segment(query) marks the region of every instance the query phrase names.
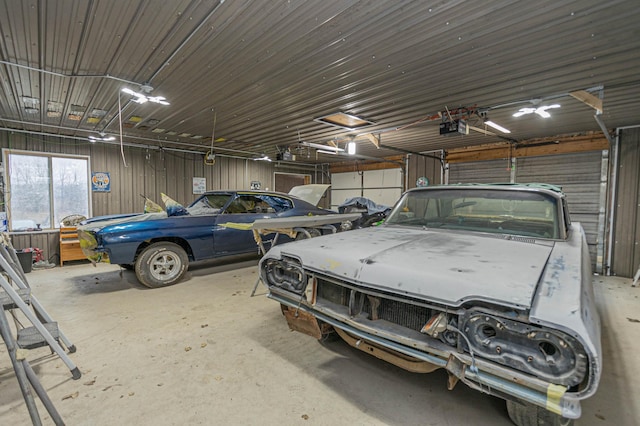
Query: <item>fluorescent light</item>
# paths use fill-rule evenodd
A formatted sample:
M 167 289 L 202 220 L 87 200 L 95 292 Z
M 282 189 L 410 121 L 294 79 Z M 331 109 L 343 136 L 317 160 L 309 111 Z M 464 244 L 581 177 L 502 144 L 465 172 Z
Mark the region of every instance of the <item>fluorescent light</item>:
M 112 141 L 116 139 L 114 136 L 108 136 L 102 135 L 99 137 L 91 136 L 91 134 L 88 138 L 90 142 L 103 141 Z
M 317 150 L 316 153 L 319 154 L 337 155 L 337 152 L 335 151 Z
M 352 141 L 347 144 L 347 151 L 349 155 L 353 155 L 356 154 L 356 143 Z
M 336 152 L 344 152 L 344 149 L 337 147 L 332 146 L 313 143 L 302 141 L 300 141 L 299 144 L 310 147 L 320 150 L 326 150 Z
M 484 123 L 489 126 L 493 127 L 493 128 L 498 130 L 504 133 L 511 133 L 511 131 L 489 120 L 486 120 Z

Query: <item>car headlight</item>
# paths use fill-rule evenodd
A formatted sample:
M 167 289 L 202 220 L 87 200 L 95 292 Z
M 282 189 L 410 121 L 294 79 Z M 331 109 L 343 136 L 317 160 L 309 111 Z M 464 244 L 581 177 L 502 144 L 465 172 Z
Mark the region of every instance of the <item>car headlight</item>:
M 299 260 L 286 256 L 281 259 L 266 259 L 262 264 L 262 275 L 269 287 L 275 286 L 281 288 L 300 294 L 304 292 L 307 282 L 307 277 Z
M 463 330 L 471 345 L 474 353 L 483 357 L 544 379 L 556 384 L 567 386 L 573 386 L 579 384 L 584 379 L 587 369 L 587 358 L 584 348 L 576 339 L 558 330 L 543 328 L 537 326 L 482 313 L 476 311 L 470 314 L 464 323 Z

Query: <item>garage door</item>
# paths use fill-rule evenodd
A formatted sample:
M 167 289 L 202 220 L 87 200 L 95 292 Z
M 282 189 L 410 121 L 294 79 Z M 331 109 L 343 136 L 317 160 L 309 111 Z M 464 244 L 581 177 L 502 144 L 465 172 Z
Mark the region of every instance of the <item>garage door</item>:
M 464 183 L 499 183 L 510 182 L 510 175 L 509 162 L 506 160 L 493 160 L 487 161 L 449 164 L 449 184 Z
M 402 194 L 403 188 L 402 170 L 399 168 L 375 170 L 356 172 L 334 173 L 331 176 L 331 208 L 334 210 L 347 199 L 355 197 L 363 197 L 371 200 L 378 204 L 392 207 Z
M 598 248 L 598 243 L 604 241 L 603 219 L 599 213 L 605 211 L 605 198 L 601 194 L 601 190 L 606 192 L 606 181 L 601 183 L 603 154 L 601 150 L 591 152 L 521 158 L 516 158 L 515 169 L 515 182 L 526 183 L 545 183 L 560 186 L 566 195 L 572 220 L 582 224 L 586 235 L 594 271 L 601 272 L 602 266 L 602 244 Z M 488 183 L 497 182 L 510 182 L 510 172 L 507 167 L 507 159 L 488 161 L 450 164 L 449 171 L 449 183 L 480 182 Z
M 572 221 L 581 223 L 586 235 L 593 266 L 597 266 L 597 247 L 598 241 L 604 241 L 604 236 L 599 234 L 599 225 L 600 203 L 605 201 L 601 198 L 601 174 L 602 154 L 601 150 L 583 153 L 523 158 L 517 158 L 516 182 L 541 182 L 561 186 L 566 196 Z M 606 208 L 603 204 L 602 211 Z M 606 186 L 602 189 L 606 192 Z

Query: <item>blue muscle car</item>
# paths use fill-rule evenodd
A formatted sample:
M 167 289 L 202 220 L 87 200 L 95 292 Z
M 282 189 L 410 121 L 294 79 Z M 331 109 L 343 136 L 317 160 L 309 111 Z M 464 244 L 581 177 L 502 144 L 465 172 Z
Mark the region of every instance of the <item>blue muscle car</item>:
M 179 282 L 187 271 L 189 262 L 254 252 L 258 250 L 250 225 L 258 219 L 279 218 L 295 216 L 326 215 L 334 212 L 317 207 L 313 204 L 292 195 L 277 192 L 224 190 L 207 192 L 187 207 L 177 206 L 168 206 L 167 211 L 98 217 L 87 220 L 77 228 L 82 248 L 87 257 L 94 262 L 106 261 L 135 271 L 138 281 L 151 288 L 167 286 Z

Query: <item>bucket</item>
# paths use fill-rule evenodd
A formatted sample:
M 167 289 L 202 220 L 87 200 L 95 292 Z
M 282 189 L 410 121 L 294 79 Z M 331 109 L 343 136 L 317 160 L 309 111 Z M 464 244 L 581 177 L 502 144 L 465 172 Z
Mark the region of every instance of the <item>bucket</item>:
M 18 258 L 20 264 L 24 272 L 24 273 L 28 273 L 32 271 L 33 261 L 33 251 L 29 249 L 23 250 L 16 250 L 16 254 Z

